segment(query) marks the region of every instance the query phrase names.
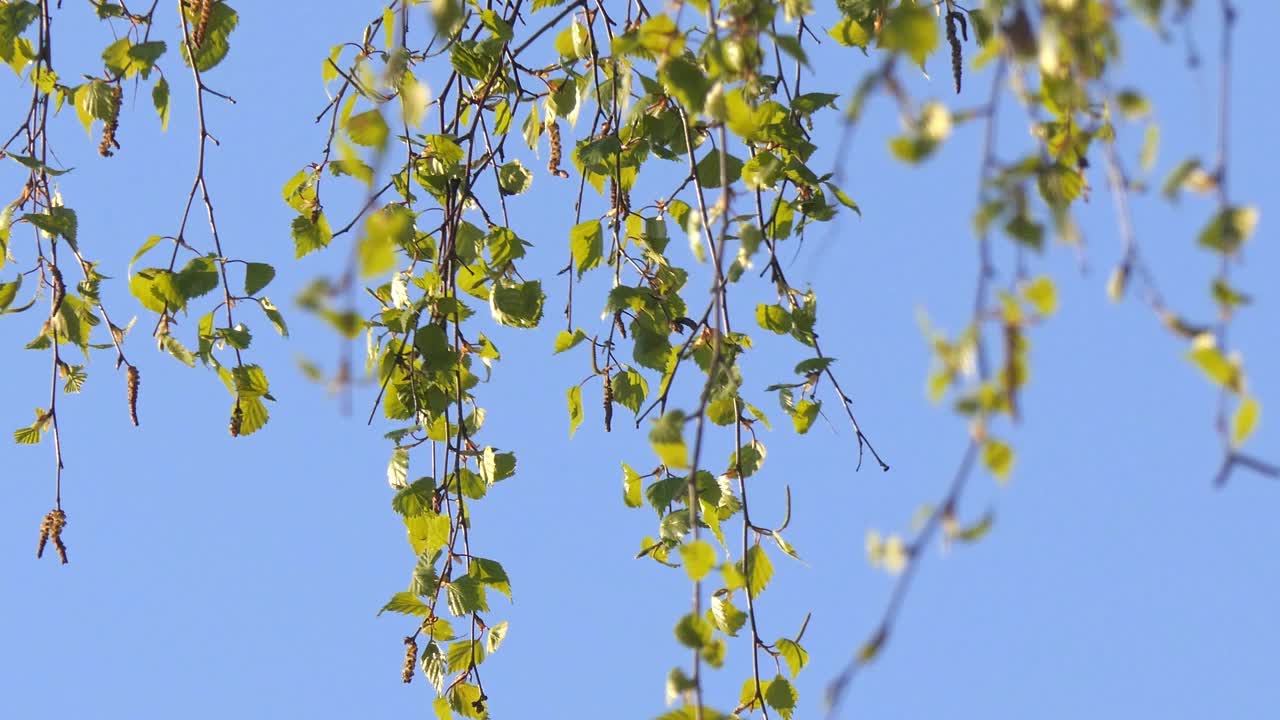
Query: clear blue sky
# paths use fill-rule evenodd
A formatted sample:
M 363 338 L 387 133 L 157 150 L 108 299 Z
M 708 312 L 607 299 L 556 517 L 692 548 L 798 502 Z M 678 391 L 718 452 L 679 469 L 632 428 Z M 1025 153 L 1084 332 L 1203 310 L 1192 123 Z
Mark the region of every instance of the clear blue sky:
M 226 435 L 228 395 L 214 376 L 156 353 L 141 318 L 128 350 L 142 370 L 141 430 L 128 426 L 122 379 L 101 354 L 83 394 L 60 402 L 67 466 L 64 492 L 72 565 L 33 560 L 38 524 L 51 502 L 51 449 L 0 444 L 6 500 L 0 504 L 0 717 L 153 718 L 426 717 L 433 694 L 423 682 L 404 687 L 398 675 L 407 619 L 373 614 L 408 578 L 413 562 L 385 482 L 388 443 L 294 369 L 299 352 L 332 365 L 334 337 L 292 307 L 301 283 L 341 262 L 344 249 L 295 262 L 280 185 L 321 150 L 319 65 L 332 44 L 357 36 L 375 3 L 243 3 L 230 57 L 208 80 L 239 104 L 212 103 L 211 183 L 229 255 L 275 263 L 281 274 L 269 293 L 286 312 L 294 335 L 286 343 L 258 319 L 251 357 L 269 370 L 277 402 L 266 430 L 235 442 Z M 998 512 L 994 533 L 978 546 L 929 553 L 890 648 L 855 684 L 846 717 L 1270 717 L 1280 705 L 1277 615 L 1280 486 L 1242 472 L 1224 492 L 1210 486 L 1221 453 L 1211 427 L 1215 393 L 1143 305 L 1107 303 L 1103 284 L 1120 250 L 1101 162 L 1095 162 L 1081 222 L 1089 244 L 1083 273 L 1071 251 L 1055 246 L 1033 264 L 1059 279 L 1061 313 L 1032 336 L 1032 382 L 1023 399 L 1025 426 L 1008 434 L 1019 454 L 1014 480 L 1002 490 L 986 475 L 975 479 L 965 510 Z M 905 529 L 917 505 L 941 496 L 965 443 L 964 426 L 923 396 L 930 356 L 914 321 L 919 306 L 954 331 L 968 306 L 976 259 L 969 224 L 978 157 L 977 128 L 965 128 L 920 172 L 893 163 L 882 140 L 898 128 L 893 110 L 880 98 L 851 150 L 848 189 L 866 214 L 813 235 L 789 275 L 819 290 L 821 335 L 891 472 L 853 471 L 853 441 L 837 416 L 799 440 L 780 421 L 766 438 L 769 457 L 752 491 L 763 518 L 779 515 L 784 483 L 794 491 L 792 540 L 808 564 L 776 559 L 777 576 L 759 604 L 764 639 L 794 634 L 807 610 L 814 613 L 805 640 L 814 662 L 800 674 L 801 718 L 820 717 L 822 689 L 876 622 L 892 581 L 864 561 L 864 531 Z M 549 355 L 565 288 L 553 272 L 566 253 L 571 191 L 538 168 L 532 193 L 513 201 L 517 230 L 535 245 L 526 274 L 548 280 L 547 323 L 537 331 L 494 330 L 505 359 L 480 395 L 488 408 L 490 441 L 519 452 L 519 475 L 477 507 L 475 539 L 512 574 L 516 603 L 493 612 L 512 621 L 509 639 L 483 667 L 495 718 L 649 718 L 662 712 L 665 672 L 688 659 L 670 631 L 689 601 L 685 574 L 632 558 L 642 536 L 655 531 L 653 513 L 622 507 L 619 460 L 652 463 L 642 431 L 602 432 L 594 399 L 576 439 L 568 441 L 563 392 L 584 375 L 585 357 Z M 170 131 L 161 137 L 144 90 L 122 122 L 118 157 L 100 159 L 71 112 L 62 113 L 57 148 L 76 169 L 60 186 L 80 217 L 82 242 L 116 279 L 104 292 L 117 315 L 142 313 L 123 286 L 127 259 L 149 234 L 173 234 L 194 164 L 192 94 L 173 52 L 166 59 L 175 101 Z M 1235 277 L 1257 300 L 1234 327 L 1265 409 L 1253 451 L 1280 461 L 1280 305 L 1274 232 L 1274 44 L 1280 6 L 1240 1 L 1232 166 L 1233 195 L 1263 208 L 1262 225 Z M 1180 43 L 1162 44 L 1130 22 L 1123 76 L 1149 87 L 1165 132 L 1157 179 L 1186 155 L 1213 156 L 1217 16 L 1201 11 L 1192 24 L 1207 66 L 1189 74 Z M 1175 305 L 1205 311 L 1213 261 L 1193 243 L 1212 206 L 1194 197 L 1175 208 L 1141 197 L 1134 214 L 1150 262 Z M 16 349 L 38 330 L 35 316 L 0 319 L 7 428 L 30 422 L 31 407 L 47 403 L 48 355 Z M 87 68 L 109 37 L 79 2 L 58 13 L 58 62 Z M 827 78 L 807 87 L 842 90 L 871 64 L 826 42 L 815 58 Z M 763 390 L 802 356 L 780 344 L 781 354 L 756 361 L 746 385 L 776 421 L 785 419 Z M 710 700 L 730 709 L 746 672 L 747 644 L 735 641 L 727 669 L 709 674 Z M 940 55 L 912 92 L 952 99 L 949 73 Z M 0 73 L 6 123 L 16 120 L 17 80 Z M 975 72 L 959 105 L 981 104 L 990 78 Z M 1002 143 L 1026 145 L 1025 125 L 1010 112 Z M 18 187 L 17 165 L 0 167 L 0 187 Z

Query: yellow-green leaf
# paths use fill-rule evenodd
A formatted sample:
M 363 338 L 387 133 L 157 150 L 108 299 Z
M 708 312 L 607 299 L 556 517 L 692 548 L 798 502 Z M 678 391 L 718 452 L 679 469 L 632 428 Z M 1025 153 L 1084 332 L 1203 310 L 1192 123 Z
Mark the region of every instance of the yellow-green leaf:
M 1244 444 L 1254 431 L 1260 418 L 1261 408 L 1259 401 L 1252 397 L 1246 397 L 1241 400 L 1233 419 L 1232 440 L 1233 446 L 1238 447 Z

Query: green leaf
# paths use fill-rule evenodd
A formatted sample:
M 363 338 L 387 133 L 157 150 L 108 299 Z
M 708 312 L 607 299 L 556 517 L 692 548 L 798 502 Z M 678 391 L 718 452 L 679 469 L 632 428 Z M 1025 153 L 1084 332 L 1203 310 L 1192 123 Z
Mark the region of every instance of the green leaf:
M 642 502 L 642 482 L 640 476 L 628 465 L 623 462 L 624 486 L 624 504 L 630 508 L 637 508 L 641 506 Z
M 734 606 L 729 595 L 726 593 L 713 595 L 711 602 L 710 616 L 713 623 L 717 629 L 729 636 L 736 636 L 748 619 L 747 613 Z
M 506 596 L 508 600 L 512 600 L 512 595 L 509 578 L 501 564 L 494 560 L 482 558 L 473 558 L 469 570 L 469 575 L 484 585 L 493 588 Z
M 533 174 L 518 160 L 513 160 L 499 167 L 498 174 L 499 187 L 502 193 L 509 196 L 519 195 L 527 191 L 532 186 Z
M 261 308 L 273 326 L 281 336 L 288 336 L 288 329 L 282 315 L 276 306 L 267 298 L 263 297 L 258 299 Z
M 256 294 L 267 286 L 273 279 L 276 273 L 274 267 L 265 263 L 261 263 L 251 262 L 246 264 L 245 287 L 245 294 L 251 296 Z
M 487 654 L 493 654 L 499 649 L 507 634 L 509 625 L 507 621 L 503 621 L 494 625 L 490 626 L 485 648 Z
M 141 74 L 145 79 L 149 74 L 150 70 L 154 68 L 157 62 L 167 49 L 166 43 L 162 41 L 146 41 L 135 44 L 130 48 L 128 53 L 131 63 L 130 72 Z
M 365 224 L 365 233 L 358 245 L 357 256 L 361 277 L 368 278 L 383 274 L 393 269 L 396 263 L 396 252 L 398 247 L 405 247 L 411 244 L 414 232 L 414 214 L 410 209 L 392 202 L 369 216 Z
M 470 638 L 464 638 L 449 647 L 448 657 L 449 673 L 460 673 L 473 665 L 480 665 L 484 660 L 484 646 L 478 642 L 472 642 Z
M 1043 225 L 1034 221 L 1025 215 L 1020 214 L 1012 218 L 1006 225 L 1004 229 L 1009 236 L 1020 243 L 1034 249 L 1039 250 L 1043 248 L 1045 231 Z
M 0 313 L 4 313 L 8 309 L 15 299 L 18 291 L 21 287 L 23 275 L 19 274 L 13 282 L 5 283 L 0 283 Z
M 794 371 L 796 374 L 806 376 L 820 373 L 828 369 L 835 359 L 831 357 L 816 357 L 802 361 L 795 366 Z
M 861 217 L 861 211 L 859 206 L 852 200 L 848 194 L 833 183 L 828 182 L 824 184 L 833 194 L 841 204 L 853 211 Z
M 66 371 L 65 378 L 64 391 L 68 393 L 79 393 L 88 377 L 82 365 L 73 365 Z
M 705 73 L 697 64 L 681 56 L 671 58 L 664 63 L 659 72 L 659 77 L 668 94 L 674 98 L 692 114 L 696 115 L 701 112 L 707 95 L 710 90 L 710 83 Z
M 821 408 L 821 402 L 802 399 L 795 405 L 791 415 L 796 432 L 800 434 L 806 434 L 818 416 Z
M 756 321 L 761 328 L 780 335 L 789 333 L 792 328 L 792 319 L 787 310 L 779 305 L 758 304 L 756 310 Z
M 673 20 L 667 15 L 653 15 L 639 27 L 638 36 L 639 45 L 654 56 L 671 56 L 678 55 L 684 50 L 685 38 Z
M 749 477 L 757 472 L 762 465 L 766 456 L 765 445 L 753 440 L 731 455 L 728 465 L 743 477 Z
M 808 664 L 809 658 L 808 652 L 795 641 L 785 638 L 781 638 L 774 643 L 774 647 L 783 658 L 787 665 L 792 677 L 797 676 L 802 669 Z
M 931 138 L 914 135 L 905 135 L 892 138 L 889 142 L 890 149 L 895 158 L 909 164 L 918 164 L 930 157 L 937 148 L 939 142 Z
M 414 336 L 414 348 L 420 353 L 425 368 L 433 372 L 448 372 L 456 368 L 459 355 L 450 343 L 444 329 L 439 325 L 433 323 L 419 327 Z
M 1004 481 L 1008 479 L 1014 463 L 1014 452 L 1010 446 L 994 438 L 988 438 L 983 445 L 983 462 L 991 473 L 999 480 Z
M 41 423 L 37 423 L 29 427 L 20 428 L 14 431 L 13 435 L 14 439 L 17 444 L 38 444 L 41 439 Z
M 264 370 L 260 366 L 251 364 L 237 367 L 232 370 L 235 392 L 240 399 L 263 397 L 269 397 L 268 386 L 268 380 Z
M 477 686 L 467 683 L 462 683 L 453 686 L 448 693 L 449 707 L 456 713 L 465 718 L 485 719 L 489 717 L 486 702 L 481 698 L 485 697 L 482 692 Z
M 434 479 L 430 477 L 424 477 L 400 489 L 392 499 L 392 506 L 394 511 L 405 517 L 412 517 L 425 514 L 430 510 L 435 493 L 436 487 Z
M 434 552 L 444 547 L 448 541 L 451 525 L 449 515 L 427 512 L 422 514 L 403 518 L 410 544 L 416 555 L 421 555 L 425 552 Z
M 1031 282 L 1023 286 L 1022 291 L 1024 296 L 1036 309 L 1041 316 L 1049 316 L 1055 313 L 1058 305 L 1058 300 L 1056 288 L 1051 278 L 1046 275 L 1041 275 Z
M 554 346 L 554 354 L 558 354 L 574 347 L 584 340 L 587 336 L 580 328 L 571 333 L 567 331 L 560 331 L 556 338 Z
M 679 550 L 686 572 L 691 580 L 696 582 L 704 578 L 717 563 L 717 555 L 714 547 L 705 541 L 696 540 L 680 546 Z
M 1167 178 L 1161 190 L 1163 196 L 1170 201 L 1178 201 L 1182 188 L 1191 186 L 1197 189 L 1203 189 L 1205 182 L 1196 182 L 1202 178 L 1211 179 L 1209 175 L 1205 173 L 1198 158 L 1189 158 L 1178 165 Z
M 840 44 L 847 47 L 857 47 L 865 49 L 872 37 L 861 24 L 849 18 L 844 18 L 829 30 L 828 34 Z
M 157 81 L 151 93 L 154 106 L 160 119 L 162 131 L 167 131 L 169 121 L 170 109 L 170 99 L 169 84 L 162 75 Z
M 438 554 L 434 551 L 428 550 L 422 553 L 418 559 L 411 578 L 409 592 L 415 595 L 428 598 L 434 598 L 439 582 L 439 577 L 435 568 L 435 562 Z
M 152 235 L 142 244 L 129 263 L 129 271 L 131 274 L 133 264 L 158 244 L 163 238 L 158 235 Z
M 1143 173 L 1149 173 L 1155 165 L 1159 148 L 1160 140 L 1160 127 L 1152 122 L 1146 129 L 1144 133 L 1144 141 L 1141 147 L 1139 155 L 1139 164 Z
M 1259 401 L 1252 397 L 1244 397 L 1241 401 L 1233 418 L 1232 437 L 1232 445 L 1237 448 L 1243 445 L 1253 433 L 1260 419 L 1261 407 Z
M 177 274 L 161 268 L 148 268 L 137 272 L 130 278 L 129 287 L 131 292 L 145 308 L 157 313 L 163 312 L 168 308 L 179 309 L 186 303 L 177 283 Z
M 484 585 L 474 577 L 464 576 L 446 584 L 447 600 L 450 612 L 457 616 L 461 616 L 474 612 L 489 611 Z
M 569 434 L 571 438 L 583 421 L 583 411 L 580 386 L 576 385 L 570 387 L 566 394 L 570 423 Z
M 332 239 L 332 231 L 324 214 L 320 213 L 313 218 L 307 215 L 299 215 L 292 221 L 291 234 L 295 242 L 296 258 L 300 258 L 312 252 L 326 247 Z
M 219 285 L 219 276 L 217 262 L 211 257 L 198 257 L 191 259 L 177 275 L 175 279 L 178 289 L 182 296 L 181 306 L 185 307 L 187 301 L 200 297 L 216 289 Z
M 710 642 L 714 631 L 711 625 L 704 619 L 691 613 L 682 617 L 675 627 L 675 634 L 677 639 L 682 645 L 694 649 L 702 648 Z
M 147 75 L 166 48 L 165 43 L 160 41 L 147 41 L 134 46 L 126 36 L 118 40 L 103 50 L 102 57 L 105 65 L 111 73 L 127 78 L 138 74 Z
M 654 421 L 649 437 L 652 447 L 664 465 L 673 469 L 683 469 L 689 467 L 688 449 L 683 437 L 684 413 L 678 410 L 673 410 Z
M 991 511 L 987 511 L 976 523 L 967 527 L 959 528 L 947 528 L 947 534 L 948 538 L 962 542 L 969 543 L 977 542 L 990 532 L 994 523 L 994 515 Z
M 95 120 L 107 121 L 119 113 L 119 103 L 114 86 L 100 79 L 94 79 L 78 87 L 75 92 L 74 101 L 77 114 L 87 133 L 91 130 L 92 125 Z
M 1042 168 L 1038 174 L 1038 188 L 1042 197 L 1049 206 L 1059 209 L 1064 208 L 1083 195 L 1084 179 L 1082 174 L 1076 168 L 1059 163 Z
M 749 190 L 772 189 L 782 177 L 785 168 L 783 162 L 775 154 L 765 151 L 748 160 L 742 167 L 741 176 L 744 183 Z
M 233 328 L 219 328 L 216 332 L 216 337 L 222 340 L 232 347 L 242 350 L 246 349 L 250 346 L 252 339 L 252 335 L 242 323 Z
M 764 692 L 764 698 L 766 703 L 777 711 L 785 720 L 790 718 L 796 707 L 798 700 L 798 693 L 792 685 L 781 675 L 777 675 L 773 680 L 769 682 Z
M 345 122 L 345 128 L 352 141 L 358 145 L 380 149 L 384 148 L 390 133 L 388 126 L 379 109 L 373 109 L 352 116 Z
M 526 244 L 512 231 L 508 228 L 502 227 L 494 227 L 484 238 L 485 245 L 488 249 L 492 265 L 496 268 L 504 268 L 513 261 L 524 256 Z
M 52 168 L 33 157 L 29 156 L 12 153 L 6 153 L 6 156 L 31 170 L 44 173 L 54 177 L 64 175 L 75 168 L 59 169 Z M 5 207 L 5 211 L 12 214 L 13 205 Z
M 1204 333 L 1193 340 L 1191 350 L 1188 354 L 1188 358 L 1201 369 L 1210 380 L 1221 387 L 1234 391 L 1238 391 L 1241 384 L 1241 377 L 1238 367 L 1222 354 L 1216 345 L 1216 338 L 1210 333 Z
M 633 411 L 638 414 L 648 394 L 648 384 L 644 377 L 634 370 L 629 369 L 620 371 L 614 375 L 611 381 L 612 385 L 614 402 Z
M 748 589 L 752 597 L 758 597 L 766 588 L 772 576 L 773 570 L 772 565 L 766 553 L 760 545 L 753 545 L 748 551 L 746 555 L 744 567 L 740 567 L 739 571 L 746 580 Z
M 396 447 L 393 452 L 387 468 L 387 477 L 389 485 L 394 489 L 399 490 L 407 489 L 408 484 L 407 480 L 409 461 L 409 454 L 407 449 Z
M 878 37 L 878 45 L 882 48 L 906 53 L 919 65 L 923 66 L 927 57 L 938 45 L 938 23 L 932 10 L 913 4 L 903 4 L 893 11 L 885 21 Z
M 720 152 L 713 150 L 705 155 L 696 165 L 697 178 L 704 188 L 719 188 L 721 184 L 721 156 Z M 740 177 L 745 179 L 747 174 L 743 162 L 731 154 L 725 154 L 725 175 L 731 184 Z M 697 215 L 691 215 L 690 220 L 700 217 Z
M 242 412 L 241 435 L 248 435 L 265 425 L 267 418 L 267 412 L 258 399 L 252 399 L 242 404 Z M 164 349 L 176 359 L 189 367 L 195 367 L 195 357 L 177 338 L 171 335 L 165 335 L 163 341 Z
M 430 608 L 412 592 L 402 591 L 396 593 L 387 604 L 379 610 L 378 615 L 388 611 L 405 615 L 426 617 L 430 615 Z
M 1146 116 L 1151 113 L 1151 105 L 1148 99 L 1136 90 L 1128 88 L 1116 93 L 1116 99 L 1117 105 L 1122 115 L 1129 120 L 1136 120 Z
M 584 272 L 600 265 L 602 258 L 603 237 L 601 224 L 597 219 L 577 224 L 571 229 L 570 240 L 572 256 L 577 269 L 578 278 L 581 278 Z
M 1220 212 L 1200 234 L 1198 239 L 1200 245 L 1224 254 L 1231 254 L 1237 251 L 1252 235 L 1259 219 L 1259 212 L 1254 207 L 1230 207 Z
M 496 280 L 490 296 L 490 307 L 493 318 L 501 324 L 521 328 L 532 328 L 537 326 L 541 319 L 544 299 L 540 281 L 530 281 L 522 283 L 515 283 L 505 280 Z
M 78 223 L 75 211 L 64 207 L 54 207 L 49 209 L 47 213 L 26 213 L 21 218 L 48 234 L 63 237 L 74 247 L 76 243 Z

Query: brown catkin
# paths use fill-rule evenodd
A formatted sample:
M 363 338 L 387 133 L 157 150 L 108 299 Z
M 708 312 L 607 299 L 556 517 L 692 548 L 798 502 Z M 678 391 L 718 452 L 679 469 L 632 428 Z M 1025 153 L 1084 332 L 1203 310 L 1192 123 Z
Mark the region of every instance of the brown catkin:
M 412 682 L 414 674 L 417 656 L 417 645 L 415 636 L 409 636 L 404 639 L 405 649 L 405 654 L 402 669 L 402 679 L 403 683 L 408 684 Z
M 61 271 L 55 266 L 50 266 L 52 302 L 51 316 L 55 316 L 59 313 L 65 298 L 66 289 Z
M 236 437 L 240 436 L 243 418 L 243 411 L 238 401 L 232 413 L 229 425 L 229 432 L 232 437 Z
M 42 520 L 40 528 L 40 536 L 37 551 L 37 559 L 42 558 L 50 533 L 50 516 L 46 515 Z
M 1015 422 L 1019 420 L 1019 408 L 1018 391 L 1022 382 L 1022 378 L 1018 361 L 1021 341 L 1021 327 L 1015 323 L 1006 323 L 1003 331 L 1004 348 L 1006 357 L 1003 372 L 1004 380 L 1007 387 L 1007 396 L 1010 416 Z
M 40 539 L 37 551 L 37 559 L 41 558 L 48 540 L 52 539 L 62 564 L 68 564 L 67 549 L 61 538 L 62 531 L 66 524 L 66 513 L 60 509 L 54 509 L 44 516 L 40 530 Z
M 951 48 L 951 58 L 954 81 L 957 95 L 961 92 L 963 56 L 961 43 L 957 33 L 956 20 L 958 13 L 954 12 L 949 12 L 946 17 L 946 35 Z M 962 15 L 960 22 L 964 22 Z
M 548 171 L 553 175 L 562 178 L 568 178 L 568 173 L 560 168 L 562 156 L 562 148 L 560 130 L 557 123 L 553 120 L 547 124 L 547 130 L 549 139 L 550 151 L 550 155 L 548 163 Z
M 607 432 L 611 432 L 611 426 L 613 409 L 612 405 L 614 400 L 613 388 L 611 378 L 606 372 L 604 378 L 603 402 L 604 414 L 604 425 Z
M 135 366 L 130 365 L 127 370 L 127 396 L 129 412 L 132 423 L 135 427 L 139 425 L 137 410 L 138 391 L 140 386 L 140 374 L 138 370 Z
M 620 218 L 624 218 L 630 213 L 630 199 L 629 192 L 621 187 L 614 179 L 610 179 L 610 209 L 614 216 Z
M 213 5 L 218 1 L 216 0 L 199 0 L 198 16 L 192 34 L 192 40 L 196 49 L 200 49 L 204 41 Z
M 120 87 L 112 87 L 112 113 L 104 122 L 101 141 L 98 150 L 102 157 L 111 157 L 115 149 L 119 149 L 120 145 L 116 137 L 118 129 L 119 118 L 122 101 L 122 93 Z

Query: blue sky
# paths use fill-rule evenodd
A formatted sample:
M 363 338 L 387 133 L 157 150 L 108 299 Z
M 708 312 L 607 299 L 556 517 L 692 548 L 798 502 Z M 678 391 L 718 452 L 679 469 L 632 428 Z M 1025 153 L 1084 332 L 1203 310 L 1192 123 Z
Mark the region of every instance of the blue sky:
M 38 524 L 51 502 L 51 449 L 0 445 L 6 500 L 0 506 L 0 570 L 7 586 L 0 616 L 0 716 L 251 718 L 427 717 L 431 690 L 400 683 L 401 643 L 411 622 L 374 613 L 408 578 L 413 562 L 386 486 L 387 443 L 362 421 L 369 394 L 358 394 L 353 417 L 295 370 L 299 352 L 332 365 L 335 339 L 292 306 L 302 283 L 342 262 L 344 249 L 295 261 L 279 187 L 322 149 L 322 131 L 309 121 L 325 104 L 318 69 L 330 46 L 358 34 L 374 4 L 326 2 L 305 13 L 283 3 L 243 3 L 230 57 L 208 79 L 239 102 L 232 108 L 213 102 L 210 181 L 229 255 L 274 263 L 281 274 L 268 293 L 286 311 L 293 337 L 281 340 L 258 318 L 251 356 L 269 371 L 277 402 L 266 430 L 234 442 L 226 433 L 228 398 L 216 377 L 158 354 L 143 329 L 130 338 L 130 358 L 142 368 L 141 430 L 128 426 L 123 385 L 105 354 L 96 358 L 84 394 L 60 402 L 67 466 L 64 492 L 72 565 L 32 559 Z M 976 477 L 964 511 L 996 510 L 996 528 L 981 544 L 929 554 L 889 649 L 855 684 L 846 717 L 1267 717 L 1280 703 L 1274 670 L 1279 644 L 1276 483 L 1242 472 L 1221 492 L 1210 486 L 1221 453 L 1211 423 L 1216 394 L 1143 305 L 1108 303 L 1103 285 L 1121 251 L 1101 162 L 1094 162 L 1091 198 L 1078 215 L 1088 243 L 1083 270 L 1074 252 L 1056 245 L 1031 263 L 1058 280 L 1062 310 L 1032 336 L 1032 379 L 1023 399 L 1024 426 L 1004 432 L 1019 453 L 1011 484 Z M 812 235 L 788 276 L 819 291 L 821 337 L 891 473 L 853 472 L 853 442 L 838 416 L 796 439 L 764 389 L 803 356 L 783 343 L 749 365 L 747 386 L 776 421 L 752 499 L 762 517 L 780 516 L 784 484 L 793 489 L 792 541 L 807 564 L 775 558 L 776 578 L 758 604 L 765 640 L 794 634 L 807 611 L 814 614 L 805 638 L 813 663 L 800 674 L 801 718 L 819 717 L 822 689 L 875 624 L 892 579 L 866 565 L 865 530 L 905 530 L 917 506 L 941 496 L 965 445 L 964 426 L 922 392 L 930 358 L 914 319 L 920 306 L 953 331 L 967 313 L 976 256 L 969 226 L 978 160 L 978 127 L 965 127 L 921 170 L 893 163 L 882 140 L 898 130 L 893 108 L 879 98 L 850 150 L 847 189 L 865 212 Z M 603 432 L 590 389 L 585 425 L 570 442 L 563 392 L 585 374 L 585 357 L 550 355 L 564 297 L 562 265 L 571 218 L 571 189 L 537 169 L 532 192 L 512 202 L 517 231 L 534 245 L 525 274 L 544 278 L 550 295 L 543 329 L 492 331 L 505 357 L 480 395 L 489 411 L 489 441 L 519 453 L 519 474 L 478 506 L 473 538 L 512 575 L 516 602 L 491 614 L 512 621 L 507 643 L 483 666 L 493 714 L 505 718 L 649 718 L 662 712 L 665 673 L 688 659 L 670 631 L 689 601 L 685 574 L 632 558 L 655 517 L 622 507 L 620 461 L 652 465 L 643 431 Z M 58 151 L 77 170 L 62 181 L 63 194 L 80 215 L 82 242 L 117 279 L 105 291 L 112 312 L 150 325 L 122 282 L 128 259 L 148 235 L 174 232 L 194 164 L 193 98 L 173 54 L 165 60 L 175 96 L 170 130 L 161 136 L 144 90 L 122 122 L 118 157 L 102 160 L 70 112 L 59 117 Z M 1280 7 L 1240 2 L 1231 177 L 1234 198 L 1263 208 L 1262 223 L 1235 278 L 1256 300 L 1233 329 L 1265 412 L 1251 449 L 1280 461 L 1280 345 L 1272 234 L 1274 77 L 1267 64 Z M 1212 158 L 1216 128 L 1216 14 L 1199 12 L 1191 28 L 1207 64 L 1188 72 L 1180 42 L 1161 44 L 1131 21 L 1117 86 L 1131 80 L 1150 90 L 1164 133 L 1157 180 L 1189 154 Z M 1214 262 L 1193 240 L 1213 209 L 1209 200 L 1189 197 L 1176 207 L 1146 196 L 1136 200 L 1135 221 L 1149 261 L 1173 305 L 1205 312 Z M 1 320 L 9 427 L 30 422 L 30 408 L 47 402 L 48 354 L 19 350 L 40 322 L 23 314 Z M 88 67 L 110 35 L 71 2 L 55 19 L 60 62 Z M 827 42 L 814 58 L 827 79 L 806 79 L 808 89 L 840 89 L 872 64 Z M 728 709 L 746 675 L 747 645 L 736 641 L 727 667 L 708 676 L 709 699 Z M 940 55 L 912 92 L 952 100 L 949 74 Z M 1007 107 L 1001 146 L 1026 147 L 1025 123 Z M 958 106 L 982 103 L 990 77 L 973 72 Z M 19 98 L 17 79 L 0 76 L 0 93 Z M 4 188 L 20 183 L 14 165 L 0 168 Z M 710 457 L 728 456 L 728 439 L 714 439 Z M 741 291 L 741 324 L 756 301 Z M 1141 128 L 1124 129 L 1131 152 Z

